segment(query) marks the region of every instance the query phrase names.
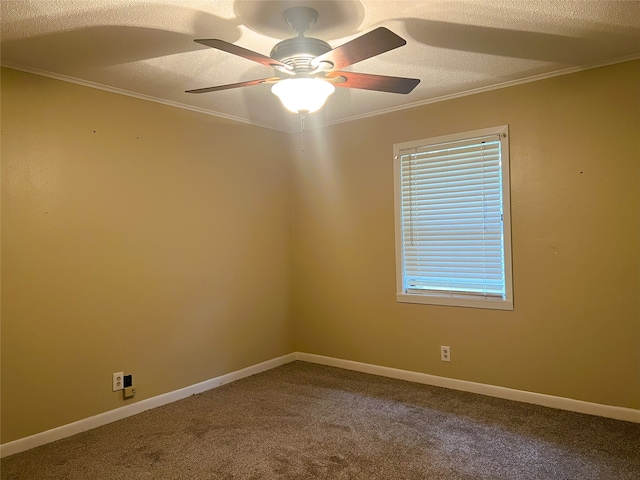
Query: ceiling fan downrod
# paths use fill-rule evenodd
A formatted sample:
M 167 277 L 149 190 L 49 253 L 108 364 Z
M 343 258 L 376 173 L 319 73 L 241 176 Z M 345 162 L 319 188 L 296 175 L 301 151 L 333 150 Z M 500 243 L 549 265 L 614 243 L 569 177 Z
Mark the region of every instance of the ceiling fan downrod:
M 284 11 L 283 16 L 285 20 L 300 37 L 304 36 L 304 33 L 318 20 L 318 12 L 313 8 L 302 6 L 296 6 L 288 9 Z
M 314 8 L 300 6 L 289 8 L 284 12 L 283 16 L 286 22 L 298 33 L 297 37 L 286 39 L 276 44 L 270 52 L 270 57 L 277 60 L 291 68 L 296 75 L 301 76 L 311 76 L 321 70 L 327 70 L 333 65 L 329 62 L 316 66 L 312 66 L 311 61 L 315 58 L 332 50 L 331 46 L 325 41 L 318 39 L 304 36 L 305 32 L 317 21 L 318 13 Z

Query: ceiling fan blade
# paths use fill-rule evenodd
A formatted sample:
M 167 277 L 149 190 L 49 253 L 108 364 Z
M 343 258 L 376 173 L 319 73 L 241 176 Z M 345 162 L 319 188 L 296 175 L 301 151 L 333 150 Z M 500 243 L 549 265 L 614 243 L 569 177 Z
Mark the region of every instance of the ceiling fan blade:
M 282 79 L 279 77 L 271 77 L 269 78 L 259 79 L 231 84 L 223 85 L 190 90 L 185 91 L 185 93 L 195 93 L 197 94 L 236 88 L 256 85 L 264 83 L 276 83 Z
M 398 77 L 378 75 L 339 71 L 337 72 L 331 72 L 326 75 L 327 79 L 332 82 L 335 86 L 370 90 L 402 94 L 408 94 L 419 84 L 420 80 L 411 78 Z
M 253 61 L 267 66 L 276 67 L 281 67 L 291 71 L 292 67 L 272 58 L 225 41 L 218 39 L 196 39 L 194 42 L 213 48 L 227 52 Z
M 374 30 L 329 51 L 313 59 L 312 64 L 316 66 L 323 62 L 332 62 L 334 70 L 337 70 L 404 45 L 406 41 L 391 31 L 384 27 L 379 27 Z

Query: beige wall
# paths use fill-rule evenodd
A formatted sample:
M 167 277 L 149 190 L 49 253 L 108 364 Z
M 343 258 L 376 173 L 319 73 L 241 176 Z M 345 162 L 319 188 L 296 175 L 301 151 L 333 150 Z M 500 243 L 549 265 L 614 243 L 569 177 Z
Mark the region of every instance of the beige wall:
M 612 405 L 640 408 L 640 62 L 632 62 L 467 97 L 307 132 L 305 152 L 299 152 L 299 134 L 289 135 L 6 69 L 2 75 L 2 444 L 125 405 L 120 392 L 109 391 L 113 371 L 133 372 L 138 390 L 136 401 L 190 385 L 295 350 Z M 509 312 L 395 303 L 395 282 L 392 145 L 399 142 L 505 124 L 510 124 L 514 287 L 515 311 Z M 452 363 L 439 362 L 439 345 L 452 346 Z
M 28 74 L 2 69 L 2 444 L 13 440 L 123 406 L 122 392 L 111 392 L 111 374 L 118 371 L 133 373 L 138 393 L 134 401 L 168 392 L 293 351 L 288 312 L 291 238 L 290 171 L 285 145 L 289 135 Z
M 611 405 L 640 408 L 640 118 L 640 62 L 636 61 L 554 78 L 329 127 L 307 136 L 306 151 L 295 158 L 294 197 L 294 306 L 295 350 Z M 392 144 L 505 124 L 510 126 L 514 300 L 513 312 L 395 303 L 395 278 Z M 451 345 L 452 363 L 441 363 L 439 345 Z

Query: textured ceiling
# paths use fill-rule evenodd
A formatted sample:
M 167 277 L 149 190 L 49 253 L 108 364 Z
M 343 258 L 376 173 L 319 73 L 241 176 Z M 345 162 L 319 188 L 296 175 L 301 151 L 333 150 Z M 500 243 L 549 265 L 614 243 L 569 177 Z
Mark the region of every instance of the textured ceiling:
M 335 47 L 379 26 L 385 26 L 407 40 L 407 45 L 346 68 L 356 72 L 419 78 L 422 82 L 408 95 L 338 88 L 321 111 L 311 115 L 310 124 L 334 123 L 416 105 L 472 91 L 640 56 L 640 1 L 601 0 L 485 0 L 381 1 L 361 0 L 337 1 L 123 0 L 1 0 L 1 60 L 6 66 L 115 90 L 285 131 L 294 131 L 300 126 L 297 116 L 285 111 L 267 84 L 198 95 L 186 94 L 185 90 L 273 76 L 271 68 L 194 43 L 195 38 L 218 38 L 267 55 L 276 42 L 296 35 L 281 17 L 284 10 L 293 5 L 308 5 L 319 11 L 321 17 L 306 35 L 321 38 Z

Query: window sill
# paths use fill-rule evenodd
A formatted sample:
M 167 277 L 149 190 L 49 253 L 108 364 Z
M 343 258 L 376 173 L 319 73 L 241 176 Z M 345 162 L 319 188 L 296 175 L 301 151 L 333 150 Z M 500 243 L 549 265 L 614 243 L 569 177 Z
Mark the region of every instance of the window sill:
M 486 299 L 449 296 L 419 294 L 397 293 L 396 298 L 398 303 L 412 303 L 459 307 L 489 309 L 502 310 L 514 310 L 512 299 L 505 300 L 501 299 Z

